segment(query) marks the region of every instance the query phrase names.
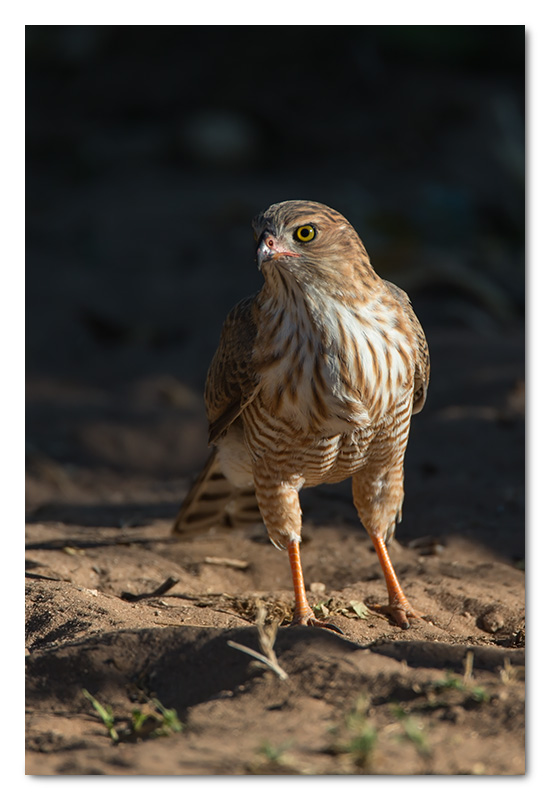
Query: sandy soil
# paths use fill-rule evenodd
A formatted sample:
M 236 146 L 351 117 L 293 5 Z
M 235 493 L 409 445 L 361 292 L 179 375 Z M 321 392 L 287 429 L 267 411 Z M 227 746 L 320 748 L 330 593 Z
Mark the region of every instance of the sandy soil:
M 189 480 L 204 456 L 204 417 L 199 397 L 164 376 L 128 383 L 111 393 L 46 377 L 30 385 L 29 427 L 62 441 L 91 442 L 101 456 L 64 466 L 37 447 L 29 457 L 27 548 L 27 772 L 33 774 L 520 774 L 524 772 L 523 347 L 520 335 L 483 336 L 445 331 L 431 337 L 435 379 L 427 408 L 414 420 L 406 467 L 405 514 L 391 556 L 410 601 L 426 615 L 403 632 L 368 607 L 386 599 L 377 559 L 354 513 L 348 484 L 305 492 L 303 561 L 308 590 L 319 615 L 327 615 L 343 632 L 288 627 L 292 599 L 290 573 L 285 555 L 272 548 L 263 530 L 213 530 L 192 539 L 170 537 L 170 525 Z M 227 643 L 231 640 L 259 651 L 258 608 L 267 611 L 267 623 L 279 624 L 274 649 L 287 680 Z M 177 449 L 183 479 L 152 478 L 122 469 L 124 463 L 168 462 Z M 115 742 L 83 689 L 112 713 Z M 161 708 L 178 712 L 175 725 Z

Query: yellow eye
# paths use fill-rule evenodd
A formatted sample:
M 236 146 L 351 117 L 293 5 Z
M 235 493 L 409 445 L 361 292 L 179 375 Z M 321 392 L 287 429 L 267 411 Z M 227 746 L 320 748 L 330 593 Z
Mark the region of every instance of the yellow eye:
M 311 225 L 305 225 L 297 228 L 294 233 L 294 237 L 297 241 L 304 242 L 308 242 L 314 239 L 316 235 L 316 229 Z

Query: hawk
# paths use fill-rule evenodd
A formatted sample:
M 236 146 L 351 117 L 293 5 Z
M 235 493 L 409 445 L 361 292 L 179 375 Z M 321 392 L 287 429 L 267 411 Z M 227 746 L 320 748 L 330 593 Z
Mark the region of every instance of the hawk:
M 336 483 L 351 477 L 354 503 L 362 523 L 374 544 L 388 589 L 388 604 L 382 608 L 401 628 L 408 628 L 410 617 L 419 617 L 406 598 L 388 555 L 387 545 L 402 517 L 404 462 L 412 414 L 420 412 L 425 402 L 431 367 L 426 338 L 405 291 L 376 275 L 364 245 L 351 224 L 337 211 L 313 201 L 284 201 L 271 206 L 253 220 L 258 266 L 265 280 L 258 293 L 239 302 L 228 314 L 207 376 L 205 398 L 212 454 L 180 509 L 173 529 L 177 534 L 213 525 L 229 512 L 239 523 L 260 513 L 273 545 L 288 552 L 295 596 L 294 624 L 333 627 L 316 618 L 307 600 L 300 558 L 301 524 L 300 489 L 326 483 Z

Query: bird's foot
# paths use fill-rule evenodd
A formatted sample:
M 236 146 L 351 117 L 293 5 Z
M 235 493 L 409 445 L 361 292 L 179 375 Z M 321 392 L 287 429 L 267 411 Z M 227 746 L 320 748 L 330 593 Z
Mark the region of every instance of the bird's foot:
M 410 628 L 409 619 L 423 619 L 423 615 L 419 613 L 406 601 L 404 602 L 400 601 L 390 603 L 386 605 L 376 605 L 371 607 L 376 611 L 390 617 L 401 629 L 405 630 Z
M 342 630 L 335 625 L 331 623 L 320 620 L 316 618 L 313 611 L 309 608 L 309 612 L 295 614 L 291 623 L 292 626 L 308 626 L 325 628 L 332 631 L 343 635 Z

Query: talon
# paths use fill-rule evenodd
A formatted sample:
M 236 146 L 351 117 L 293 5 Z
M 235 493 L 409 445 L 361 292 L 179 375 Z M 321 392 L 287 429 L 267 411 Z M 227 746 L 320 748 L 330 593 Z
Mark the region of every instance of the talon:
M 325 628 L 344 636 L 344 632 L 337 626 L 331 623 L 327 623 L 317 620 L 313 623 L 309 623 L 316 626 Z
M 423 615 L 415 611 L 410 604 L 405 605 L 401 603 L 399 604 L 377 605 L 372 607 L 377 611 L 388 616 L 403 630 L 409 629 L 410 627 L 409 619 L 424 619 Z
M 292 626 L 303 626 L 320 627 L 328 629 L 341 635 L 344 635 L 342 630 L 334 624 L 317 619 L 312 610 L 310 614 L 295 615 L 291 623 Z

